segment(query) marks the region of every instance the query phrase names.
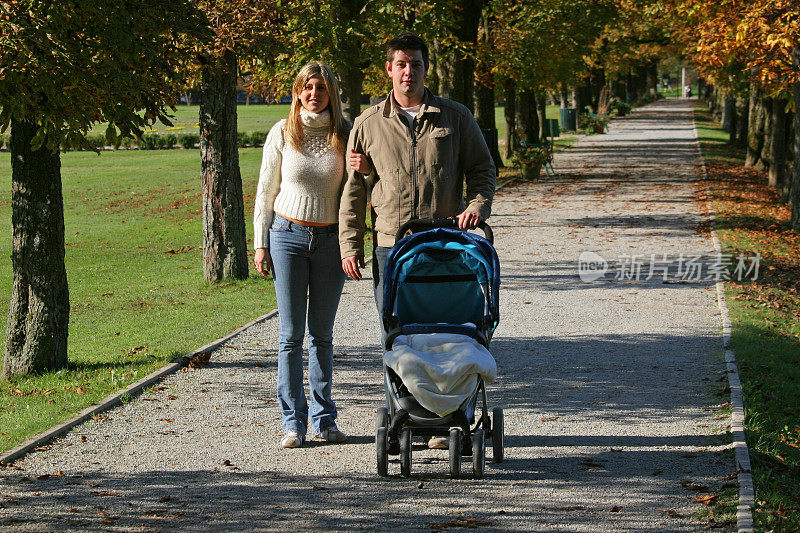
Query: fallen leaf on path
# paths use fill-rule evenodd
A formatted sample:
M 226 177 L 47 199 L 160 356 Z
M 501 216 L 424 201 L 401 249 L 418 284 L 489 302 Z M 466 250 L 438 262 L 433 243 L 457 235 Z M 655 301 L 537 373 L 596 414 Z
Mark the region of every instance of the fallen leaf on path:
M 585 507 L 575 505 L 577 506 L 573 506 L 561 507 L 555 509 L 558 511 L 572 511 L 583 510 L 586 508 Z
M 665 510 L 658 509 L 658 511 L 670 517 L 679 518 L 683 516 L 673 509 Z
M 691 499 L 697 503 L 700 503 L 706 506 L 709 506 L 716 501 L 718 497 L 716 495 L 708 494 L 704 494 Z
M 194 355 L 190 360 L 187 365 L 188 368 L 195 369 L 204 367 L 208 365 L 210 360 L 211 354 L 210 352 L 202 352 L 202 353 Z
M 458 516 L 454 519 L 447 522 L 439 523 L 428 523 L 428 526 L 433 530 L 441 530 L 451 528 L 467 528 L 474 529 L 483 526 L 491 526 L 493 522 L 486 520 L 482 520 L 469 517 Z

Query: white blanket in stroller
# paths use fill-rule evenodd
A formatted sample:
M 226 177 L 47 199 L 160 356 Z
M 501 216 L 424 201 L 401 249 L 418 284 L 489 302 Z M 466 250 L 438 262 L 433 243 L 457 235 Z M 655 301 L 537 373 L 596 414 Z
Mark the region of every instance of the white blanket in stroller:
M 393 349 L 384 354 L 384 363 L 396 372 L 410 392 L 422 407 L 440 416 L 444 416 L 456 410 L 467 397 L 472 393 L 477 385 L 477 376 L 481 375 L 485 382 L 494 382 L 497 372 L 496 363 L 491 353 L 474 339 L 466 335 L 443 333 L 435 334 L 419 334 L 398 336 L 393 343 Z

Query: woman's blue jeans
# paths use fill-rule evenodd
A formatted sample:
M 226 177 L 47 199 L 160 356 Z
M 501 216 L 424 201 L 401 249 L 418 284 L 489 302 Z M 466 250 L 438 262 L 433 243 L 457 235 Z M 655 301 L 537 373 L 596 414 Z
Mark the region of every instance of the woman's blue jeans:
M 308 428 L 309 407 L 303 385 L 303 341 L 307 321 L 309 353 L 310 410 L 312 431 L 316 434 L 334 425 L 337 414 L 336 406 L 331 397 L 333 356 L 332 336 L 335 318 L 345 278 L 341 265 L 338 238 L 338 225 L 319 227 L 306 227 L 276 214 L 270 232 L 270 252 L 275 278 L 274 282 L 279 314 L 279 336 L 277 394 L 283 417 L 283 432 L 295 431 L 304 437 Z

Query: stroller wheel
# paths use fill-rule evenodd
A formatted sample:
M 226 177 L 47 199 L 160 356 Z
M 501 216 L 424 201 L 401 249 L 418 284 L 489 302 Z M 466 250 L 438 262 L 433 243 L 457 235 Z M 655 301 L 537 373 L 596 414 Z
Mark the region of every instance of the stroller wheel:
M 411 474 L 411 461 L 412 453 L 411 449 L 412 437 L 411 431 L 408 427 L 401 430 L 400 439 L 400 453 L 401 475 L 408 478 Z
M 472 451 L 473 475 L 475 479 L 481 479 L 483 476 L 485 468 L 485 450 L 484 431 L 481 427 L 474 431 L 472 438 Z
M 462 440 L 462 432 L 460 428 L 451 428 L 449 438 L 449 467 L 451 478 L 460 478 L 460 468 Z
M 387 428 L 389 427 L 389 419 L 388 410 L 384 407 L 382 407 L 377 410 L 376 414 L 375 427 L 376 430 L 382 427 Z
M 492 422 L 491 435 L 493 452 L 493 456 L 492 458 L 494 463 L 501 463 L 504 457 L 504 426 L 503 409 L 499 407 L 495 407 L 492 411 Z
M 376 435 L 377 468 L 378 475 L 385 478 L 388 474 L 388 460 L 387 437 L 387 427 L 377 428 Z

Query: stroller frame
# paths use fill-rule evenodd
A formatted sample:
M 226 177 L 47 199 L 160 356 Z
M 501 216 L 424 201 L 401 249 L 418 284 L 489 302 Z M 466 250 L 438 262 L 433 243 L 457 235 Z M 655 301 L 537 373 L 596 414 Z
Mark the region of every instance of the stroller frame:
M 472 337 L 488 349 L 492 334 L 498 323 L 499 262 L 492 246 L 493 235 L 490 227 L 483 222 L 479 225 L 487 239 L 449 228 L 457 228 L 456 219 L 437 219 L 433 220 L 412 220 L 401 227 L 397 235 L 397 242 L 390 252 L 384 275 L 384 307 L 382 317 L 385 334 L 384 348 L 391 351 L 394 340 L 400 335 L 427 333 L 456 333 Z M 383 369 L 386 406 L 378 409 L 376 417 L 376 443 L 378 475 L 388 476 L 388 455 L 400 455 L 401 474 L 409 477 L 411 466 L 411 436 L 448 436 L 450 475 L 455 478 L 460 477 L 460 456 L 472 456 L 473 477 L 483 477 L 485 462 L 485 437 L 492 440 L 493 460 L 496 464 L 503 460 L 503 409 L 496 406 L 489 416 L 485 381 L 479 376 L 474 390 L 455 411 L 441 417 L 421 406 L 405 386 L 397 374 L 384 364 Z M 420 243 L 435 242 L 439 239 L 459 241 L 472 245 L 485 257 L 486 282 L 481 284 L 485 306 L 480 318 L 475 317 L 470 321 L 477 324 L 425 323 L 405 323 L 394 313 L 398 284 L 391 271 L 395 259 Z M 476 417 L 478 399 L 481 403 L 481 415 Z M 451 276 L 459 282 L 470 276 Z M 414 237 L 402 238 L 409 230 Z M 478 281 L 477 276 L 472 276 L 472 281 Z M 431 235 L 420 236 L 423 232 Z

